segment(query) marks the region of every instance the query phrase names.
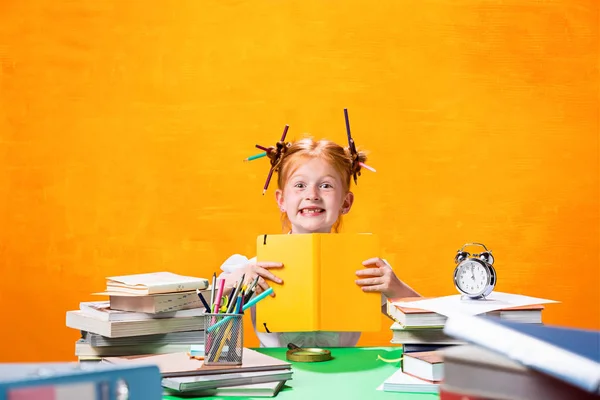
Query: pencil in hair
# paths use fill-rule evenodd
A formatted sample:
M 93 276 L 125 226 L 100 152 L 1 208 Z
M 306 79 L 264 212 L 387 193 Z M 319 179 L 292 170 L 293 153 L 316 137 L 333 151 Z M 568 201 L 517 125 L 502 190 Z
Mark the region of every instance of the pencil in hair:
M 265 151 L 264 153 L 260 153 L 252 156 L 250 156 L 243 160 L 245 162 L 246 162 L 261 158 L 267 155 L 267 154 Z
M 279 140 L 283 142 L 285 140 L 289 126 L 289 125 L 286 124 L 284 128 L 284 130 L 282 134 L 281 140 Z

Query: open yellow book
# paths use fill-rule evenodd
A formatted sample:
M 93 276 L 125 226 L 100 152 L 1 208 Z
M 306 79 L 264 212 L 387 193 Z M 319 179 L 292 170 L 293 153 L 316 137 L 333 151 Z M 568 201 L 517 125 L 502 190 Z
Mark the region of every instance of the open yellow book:
M 276 295 L 257 304 L 256 309 L 256 326 L 262 332 L 293 332 L 316 331 L 381 331 L 381 293 L 366 293 L 355 283 L 357 270 L 364 268 L 362 262 L 379 254 L 379 242 L 375 235 L 367 233 L 316 233 L 314 234 L 292 234 L 260 235 L 257 240 L 257 260 L 280 262 L 284 263 L 284 268 L 272 270 L 274 274 L 283 279 L 283 285 L 269 282 Z

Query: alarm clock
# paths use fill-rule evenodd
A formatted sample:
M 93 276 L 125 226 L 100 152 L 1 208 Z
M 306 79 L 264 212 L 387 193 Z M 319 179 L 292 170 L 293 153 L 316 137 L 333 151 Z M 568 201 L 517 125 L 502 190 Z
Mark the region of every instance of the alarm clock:
M 489 250 L 482 243 L 467 243 L 458 250 L 455 259 L 456 267 L 454 273 L 454 283 L 457 290 L 463 295 L 473 299 L 479 299 L 484 298 L 492 292 L 496 284 L 497 280 L 496 272 L 493 266 L 494 258 Z M 472 254 L 463 250 L 468 246 L 479 246 L 483 248 L 484 252 Z

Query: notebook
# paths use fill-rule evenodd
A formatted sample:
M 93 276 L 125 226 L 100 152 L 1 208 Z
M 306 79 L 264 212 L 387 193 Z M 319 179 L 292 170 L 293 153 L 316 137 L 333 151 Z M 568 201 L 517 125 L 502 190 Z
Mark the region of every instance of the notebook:
M 159 294 L 142 296 L 125 293 L 106 292 L 94 294 L 109 296 L 110 307 L 115 310 L 139 312 L 152 313 L 163 313 L 204 307 L 196 291 L 184 291 L 186 292 L 163 293 Z M 202 290 L 201 293 L 205 297 L 210 295 L 210 290 Z
M 314 234 L 298 234 L 260 235 L 257 240 L 257 260 L 282 262 L 284 267 L 273 272 L 283 280 L 283 284 L 272 284 L 276 296 L 256 305 L 256 315 L 257 329 L 261 332 L 288 332 L 315 331 L 381 331 L 381 293 L 365 293 L 356 283 L 356 271 L 365 268 L 361 262 L 379 255 L 379 245 L 377 236 L 367 233 L 342 233 L 334 234 L 316 233 Z
M 94 318 L 104 321 L 124 321 L 147 320 L 166 318 L 170 318 L 204 316 L 205 308 L 196 308 L 156 314 L 140 312 L 124 311 L 112 309 L 109 301 L 99 301 L 97 302 L 80 302 L 80 311 Z
M 147 295 L 160 293 L 164 293 L 190 291 L 198 289 L 202 290 L 208 288 L 209 284 L 208 279 L 180 275 L 169 272 L 157 272 L 151 273 L 107 277 L 107 292 L 119 292 L 130 293 L 138 295 Z
M 153 364 L 158 366 L 163 377 L 198 376 L 220 374 L 234 372 L 269 371 L 292 368 L 290 363 L 258 352 L 244 347 L 242 361 L 242 365 L 226 365 L 220 366 L 212 365 L 208 366 L 204 365 L 202 360 L 193 359 L 185 352 L 177 353 L 153 355 L 125 356 L 121 357 L 107 357 L 103 358 L 103 362 L 118 365 L 128 366 Z
M 400 369 L 399 369 L 383 382 L 383 390 L 389 392 L 401 392 L 424 393 L 439 393 L 439 384 L 426 381 L 409 375 L 405 373 Z
M 164 334 L 173 332 L 192 331 L 199 331 L 204 329 L 204 317 L 193 316 L 183 317 L 162 318 L 130 321 L 104 321 L 90 316 L 79 310 L 66 311 L 66 326 L 77 330 L 95 333 L 102 336 L 112 338 L 145 335 Z
M 226 387 L 221 387 L 214 389 L 207 389 L 185 392 L 185 398 L 198 397 L 207 397 L 211 396 L 222 397 L 272 397 L 276 396 L 285 384 L 285 380 L 272 382 L 232 386 Z M 170 395 L 181 396 L 182 392 L 166 388 L 165 387 L 164 392 L 165 395 Z
M 293 373 L 291 369 L 285 369 L 274 371 L 263 371 L 241 372 L 227 373 L 208 375 L 164 378 L 162 381 L 162 386 L 180 392 L 186 392 L 227 387 L 232 386 L 245 385 L 261 383 L 286 381 L 292 378 Z
M 107 337 L 91 332 L 82 331 L 82 339 L 92 347 L 134 346 L 141 345 L 168 345 L 173 344 L 177 345 L 186 344 L 204 344 L 204 331 L 187 331 L 173 332 L 158 334 L 112 338 Z

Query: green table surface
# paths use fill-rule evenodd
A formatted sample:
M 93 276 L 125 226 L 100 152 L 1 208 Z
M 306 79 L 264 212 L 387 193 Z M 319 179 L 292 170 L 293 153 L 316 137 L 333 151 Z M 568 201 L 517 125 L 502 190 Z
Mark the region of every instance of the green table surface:
M 333 357 L 331 361 L 310 363 L 292 362 L 293 375 L 275 398 L 282 400 L 305 399 L 364 399 L 368 400 L 385 399 L 416 400 L 432 400 L 440 398 L 437 394 L 430 394 L 385 392 L 376 388 L 399 368 L 399 362 L 389 363 L 378 360 L 378 355 L 387 359 L 398 359 L 403 351 L 398 347 L 353 347 L 351 348 L 329 348 Z M 284 360 L 287 348 L 257 348 L 262 353 Z M 243 399 L 243 397 L 202 397 L 206 399 Z M 174 396 L 163 396 L 164 400 L 178 400 L 182 398 Z M 248 399 L 259 399 L 259 397 L 244 397 Z

